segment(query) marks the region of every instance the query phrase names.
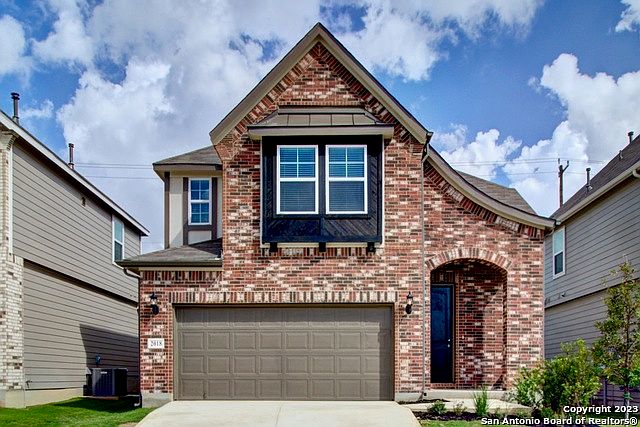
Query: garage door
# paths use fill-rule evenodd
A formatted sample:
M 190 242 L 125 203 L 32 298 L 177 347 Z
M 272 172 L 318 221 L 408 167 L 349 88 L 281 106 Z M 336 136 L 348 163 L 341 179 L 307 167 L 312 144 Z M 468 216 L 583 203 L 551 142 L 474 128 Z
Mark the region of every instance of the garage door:
M 359 306 L 327 307 L 249 307 L 226 308 L 177 308 L 175 390 L 177 399 L 342 400 L 392 400 L 392 379 L 391 308 Z

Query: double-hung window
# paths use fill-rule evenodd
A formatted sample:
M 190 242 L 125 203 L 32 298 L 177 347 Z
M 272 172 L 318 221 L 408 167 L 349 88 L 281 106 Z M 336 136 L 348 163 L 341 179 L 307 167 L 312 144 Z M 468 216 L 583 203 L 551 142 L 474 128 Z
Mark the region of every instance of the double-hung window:
M 552 236 L 553 256 L 553 276 L 556 277 L 563 275 L 565 272 L 565 265 L 566 261 L 565 252 L 565 228 L 563 227 L 554 231 Z
M 124 256 L 124 233 L 124 225 L 122 221 L 115 217 L 112 217 L 112 257 L 114 262 L 123 260 Z
M 211 191 L 210 192 L 211 179 L 197 179 L 193 178 L 189 180 L 189 224 L 194 225 L 210 225 L 211 205 L 210 197 Z
M 327 145 L 326 178 L 326 198 L 327 214 L 367 214 L 367 185 L 366 146 L 362 145 L 354 146 L 335 146 Z
M 318 146 L 278 146 L 277 155 L 277 214 L 318 214 Z

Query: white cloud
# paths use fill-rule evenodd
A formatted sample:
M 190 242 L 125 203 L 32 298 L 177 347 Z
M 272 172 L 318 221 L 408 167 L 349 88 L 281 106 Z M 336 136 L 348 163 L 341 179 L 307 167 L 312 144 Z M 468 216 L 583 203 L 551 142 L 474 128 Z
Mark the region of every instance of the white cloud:
M 27 45 L 23 26 L 15 19 L 11 16 L 5 15 L 0 18 L 0 78 L 5 74 L 19 74 L 24 75 L 29 73 L 30 61 L 25 55 L 25 50 Z
M 489 180 L 496 177 L 496 173 L 499 167 L 507 162 L 508 157 L 520 147 L 522 141 L 517 141 L 509 136 L 499 143 L 500 132 L 496 129 L 492 129 L 486 132 L 478 132 L 474 141 L 464 145 L 466 138 L 466 129 L 459 126 L 451 133 L 446 133 L 436 138 L 434 143 L 437 148 L 440 146 L 444 148 L 440 153 L 447 162 L 457 169 Z M 445 147 L 449 146 L 449 152 Z
M 475 39 L 485 32 L 484 26 L 492 27 L 488 31 L 526 28 L 540 4 L 539 0 L 472 0 L 458 2 L 447 9 L 445 1 L 419 3 L 382 0 L 356 0 L 348 4 L 339 0 L 324 2 L 317 0 L 288 3 L 284 14 L 282 1 L 264 1 L 257 8 L 254 1 L 198 1 L 106 0 L 96 5 L 85 0 L 49 0 L 48 7 L 55 15 L 54 26 L 45 39 L 33 42 L 33 55 L 44 64 L 65 64 L 82 75 L 72 99 L 58 111 L 57 118 L 68 141 L 76 144 L 76 162 L 148 164 L 168 156 L 209 145 L 208 132 L 316 22 L 322 20 L 344 32 L 337 35 L 355 55 L 373 69 L 412 80 L 425 79 L 437 61 L 446 56 L 442 43 L 464 35 Z M 133 175 L 151 180 L 96 180 L 97 184 L 150 228 L 152 235 L 144 249 L 158 248 L 162 237 L 161 193 L 160 182 L 149 169 L 99 171 L 79 168 L 86 175 Z M 464 159 L 504 158 L 518 144 L 510 138 L 498 144 L 495 130 L 477 136 L 478 149 L 466 155 L 450 144 L 452 155 Z M 353 15 L 343 13 L 345 4 L 364 10 L 364 28 L 357 32 Z M 489 156 L 483 152 L 486 148 L 494 151 Z M 119 69 L 127 70 L 123 78 Z
M 34 55 L 40 60 L 44 62 L 80 64 L 87 66 L 91 64 L 93 57 L 93 50 L 94 42 L 87 36 L 83 20 L 81 0 L 49 0 L 49 6 L 53 12 L 57 14 L 57 19 L 53 25 L 53 29 L 43 41 L 34 41 L 33 46 Z
M 628 31 L 632 31 L 636 28 L 640 26 L 640 0 L 622 0 L 622 4 L 626 5 L 627 7 L 621 15 L 621 19 L 617 24 L 615 28 L 616 32 Z
M 550 214 L 558 208 L 557 197 L 549 197 L 550 193 L 557 196 L 557 165 L 553 159 L 572 159 L 572 164 L 564 177 L 565 201 L 586 182 L 586 167 L 591 166 L 593 175 L 621 149 L 628 143 L 627 132 L 640 127 L 640 71 L 627 73 L 617 79 L 604 73 L 598 73 L 592 76 L 580 72 L 577 58 L 569 54 L 561 54 L 552 64 L 544 67 L 539 85 L 558 98 L 565 111 L 566 117 L 555 129 L 551 138 L 540 141 L 530 147 L 523 147 L 521 154 L 504 168 L 512 184 L 541 214 Z
M 54 106 L 51 100 L 47 99 L 42 102 L 40 106 L 34 106 L 21 109 L 20 114 L 20 119 L 28 121 L 34 119 L 47 119 L 53 117 L 53 112 Z
M 538 8 L 542 4 L 542 0 L 476 0 L 458 1 L 440 0 L 424 2 L 378 0 L 376 1 L 361 1 L 360 5 L 367 10 L 363 18 L 364 28 L 355 32 L 346 31 L 340 36 L 345 45 L 370 68 L 384 71 L 394 76 L 399 76 L 408 80 L 420 80 L 427 79 L 433 66 L 447 54 L 440 47 L 445 40 L 456 42 L 459 32 L 473 39 L 478 38 L 487 28 L 500 27 L 511 29 L 519 33 L 526 32 Z M 344 24 L 345 15 L 341 14 L 337 16 L 338 28 L 351 29 L 350 25 Z

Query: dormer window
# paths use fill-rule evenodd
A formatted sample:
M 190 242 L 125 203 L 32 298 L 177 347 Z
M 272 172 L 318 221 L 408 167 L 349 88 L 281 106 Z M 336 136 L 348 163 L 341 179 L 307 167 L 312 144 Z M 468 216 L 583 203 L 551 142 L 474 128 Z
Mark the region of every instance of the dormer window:
M 209 225 L 210 223 L 211 210 L 210 187 L 211 182 L 210 179 L 197 179 L 193 178 L 189 180 L 189 225 Z

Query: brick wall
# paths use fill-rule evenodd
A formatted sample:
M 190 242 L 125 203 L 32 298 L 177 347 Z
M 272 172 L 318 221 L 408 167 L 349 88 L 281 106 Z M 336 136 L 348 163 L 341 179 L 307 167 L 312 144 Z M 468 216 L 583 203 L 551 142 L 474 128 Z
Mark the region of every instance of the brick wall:
M 322 45 L 317 44 L 215 148 L 223 161 L 223 267 L 221 272 L 145 272 L 141 280 L 141 388 L 144 393 L 171 393 L 173 389 L 172 357 L 173 303 L 265 303 L 328 302 L 363 303 L 368 301 L 394 303 L 395 326 L 395 393 L 419 393 L 422 389 L 422 320 L 429 324 L 427 299 L 422 296 L 421 273 L 423 267 L 429 272 L 455 258 L 473 258 L 494 264 L 506 271 L 508 284 L 502 301 L 489 304 L 493 310 L 502 305 L 505 312 L 503 323 L 489 326 L 503 332 L 502 340 L 510 343 L 502 366 L 494 368 L 493 376 L 503 369 L 507 385 L 518 366 L 528 364 L 542 356 L 542 234 L 535 229 L 498 217 L 458 195 L 428 170 L 424 188 L 425 204 L 421 203 L 422 148 L 388 112 Z M 331 248 L 324 254 L 315 248 L 281 248 L 273 255 L 260 245 L 260 143 L 248 139 L 245 126 L 260 120 L 276 109 L 278 105 L 357 106 L 367 109 L 381 121 L 395 125 L 394 138 L 385 142 L 384 213 L 384 243 L 375 254 L 367 254 L 363 247 Z M 168 345 L 164 350 L 146 350 L 147 338 L 164 336 Z M 148 297 L 154 290 L 159 297 L 162 311 L 156 316 L 150 316 Z M 405 295 L 410 291 L 414 296 L 414 312 L 408 317 L 404 312 Z M 475 386 L 482 376 L 473 372 L 466 374 L 460 386 Z M 421 209 L 426 215 L 427 240 L 422 247 Z M 462 295 L 474 299 L 478 288 L 470 282 Z M 496 354 L 505 350 L 495 347 Z

